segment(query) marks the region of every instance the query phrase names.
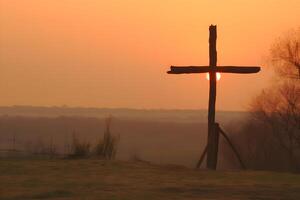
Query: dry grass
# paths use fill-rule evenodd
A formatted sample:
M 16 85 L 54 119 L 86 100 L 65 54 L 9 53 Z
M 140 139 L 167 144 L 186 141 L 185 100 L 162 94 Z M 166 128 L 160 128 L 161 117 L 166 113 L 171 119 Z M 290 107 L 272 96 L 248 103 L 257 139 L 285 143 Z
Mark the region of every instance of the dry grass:
M 106 127 L 106 128 L 102 139 L 99 140 L 94 149 L 94 154 L 99 157 L 103 159 L 110 160 L 114 159 L 116 155 L 117 149 L 117 144 L 119 140 L 119 137 L 114 136 L 111 132 L 111 123 L 112 119 L 110 116 L 108 119 L 107 117 L 105 121 Z
M 130 200 L 149 199 L 153 200 L 170 199 L 251 199 L 300 199 L 300 175 L 285 173 L 280 173 L 257 171 L 216 172 L 208 171 L 199 171 L 171 165 L 167 166 L 160 166 L 144 163 L 109 161 L 95 159 L 75 160 L 7 160 L 0 160 L 0 200 L 7 200 L 50 199 L 62 199 L 66 200 L 81 199 L 102 199 L 109 200 L 126 199 Z
M 75 134 L 74 133 L 71 149 L 71 155 L 70 153 L 69 158 L 87 158 L 90 154 L 90 148 L 91 146 L 89 142 L 85 142 L 81 141 L 77 138 Z

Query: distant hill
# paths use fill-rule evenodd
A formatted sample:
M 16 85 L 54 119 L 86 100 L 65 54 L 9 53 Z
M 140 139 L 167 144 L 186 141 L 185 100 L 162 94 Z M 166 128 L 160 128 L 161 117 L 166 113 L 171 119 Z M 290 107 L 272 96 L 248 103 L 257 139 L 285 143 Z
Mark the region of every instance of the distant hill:
M 193 123 L 198 122 L 203 123 L 207 121 L 207 110 L 179 110 L 157 109 L 140 109 L 118 108 L 94 108 L 72 107 L 63 106 L 59 107 L 47 107 L 25 106 L 17 106 L 5 107 L 1 106 L 0 109 L 0 115 L 15 116 L 47 117 L 70 116 L 91 117 L 104 118 L 108 116 L 112 116 L 118 118 L 129 120 L 136 120 L 176 122 L 189 123 Z M 230 123 L 230 122 L 242 119 L 248 116 L 248 112 L 236 111 L 218 111 L 216 114 L 217 121 L 221 123 Z

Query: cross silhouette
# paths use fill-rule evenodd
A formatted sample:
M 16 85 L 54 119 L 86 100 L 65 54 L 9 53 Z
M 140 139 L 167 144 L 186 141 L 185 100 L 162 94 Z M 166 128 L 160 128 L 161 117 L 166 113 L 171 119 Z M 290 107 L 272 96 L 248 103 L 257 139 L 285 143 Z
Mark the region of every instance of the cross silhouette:
M 209 66 L 171 66 L 170 71 L 166 72 L 169 74 L 179 74 L 202 73 L 209 73 L 209 80 L 210 84 L 209 95 L 208 121 L 208 127 L 207 152 L 207 168 L 215 170 L 217 165 L 218 143 L 219 138 L 217 129 L 218 125 L 216 127 L 215 116 L 216 90 L 216 72 L 223 73 L 236 73 L 243 74 L 256 73 L 260 71 L 260 67 L 256 66 L 217 66 L 217 52 L 216 47 L 217 33 L 217 29 L 216 25 L 211 25 L 209 28 Z

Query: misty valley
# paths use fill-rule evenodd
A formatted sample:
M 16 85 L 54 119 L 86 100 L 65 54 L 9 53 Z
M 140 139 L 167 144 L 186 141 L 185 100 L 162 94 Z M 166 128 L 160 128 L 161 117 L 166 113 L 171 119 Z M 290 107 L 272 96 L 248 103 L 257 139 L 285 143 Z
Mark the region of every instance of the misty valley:
M 32 107 L 21 106 L 17 107 L 0 107 L 0 151 L 2 157 L 8 156 L 38 156 L 51 147 L 57 157 L 62 157 L 70 154 L 72 143 L 74 135 L 78 140 L 90 143 L 92 147 L 98 139 L 102 138 L 105 130 L 105 120 L 108 116 L 112 118 L 111 129 L 112 134 L 120 137 L 117 147 L 116 159 L 121 160 L 129 160 L 138 159 L 142 161 L 160 164 L 169 164 L 184 165 L 190 167 L 194 167 L 199 157 L 205 146 L 207 138 L 206 112 L 199 110 L 148 110 L 124 109 L 71 108 L 61 107 L 49 108 L 51 107 Z M 226 126 L 233 126 L 234 122 L 242 120 L 247 117 L 247 113 L 241 112 L 229 112 L 223 111 L 217 116 L 220 122 Z M 221 156 L 220 167 L 222 168 L 231 167 L 235 168 L 239 166 L 233 166 Z

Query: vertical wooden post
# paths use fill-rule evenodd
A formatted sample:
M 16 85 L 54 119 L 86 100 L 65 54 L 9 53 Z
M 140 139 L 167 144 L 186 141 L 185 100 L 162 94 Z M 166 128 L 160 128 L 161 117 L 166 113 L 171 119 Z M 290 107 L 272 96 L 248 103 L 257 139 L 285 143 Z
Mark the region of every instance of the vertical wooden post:
M 215 114 L 216 92 L 216 72 L 213 70 L 209 72 L 210 78 L 209 102 L 208 119 L 208 125 L 207 154 L 207 168 L 210 169 L 214 170 L 216 169 L 217 157 L 217 153 L 216 149 L 218 144 L 216 144 L 215 135 L 216 134 L 215 127 Z M 216 68 L 217 64 L 217 53 L 216 46 L 217 34 L 217 30 L 216 26 L 211 25 L 209 28 L 209 63 L 211 68 Z

